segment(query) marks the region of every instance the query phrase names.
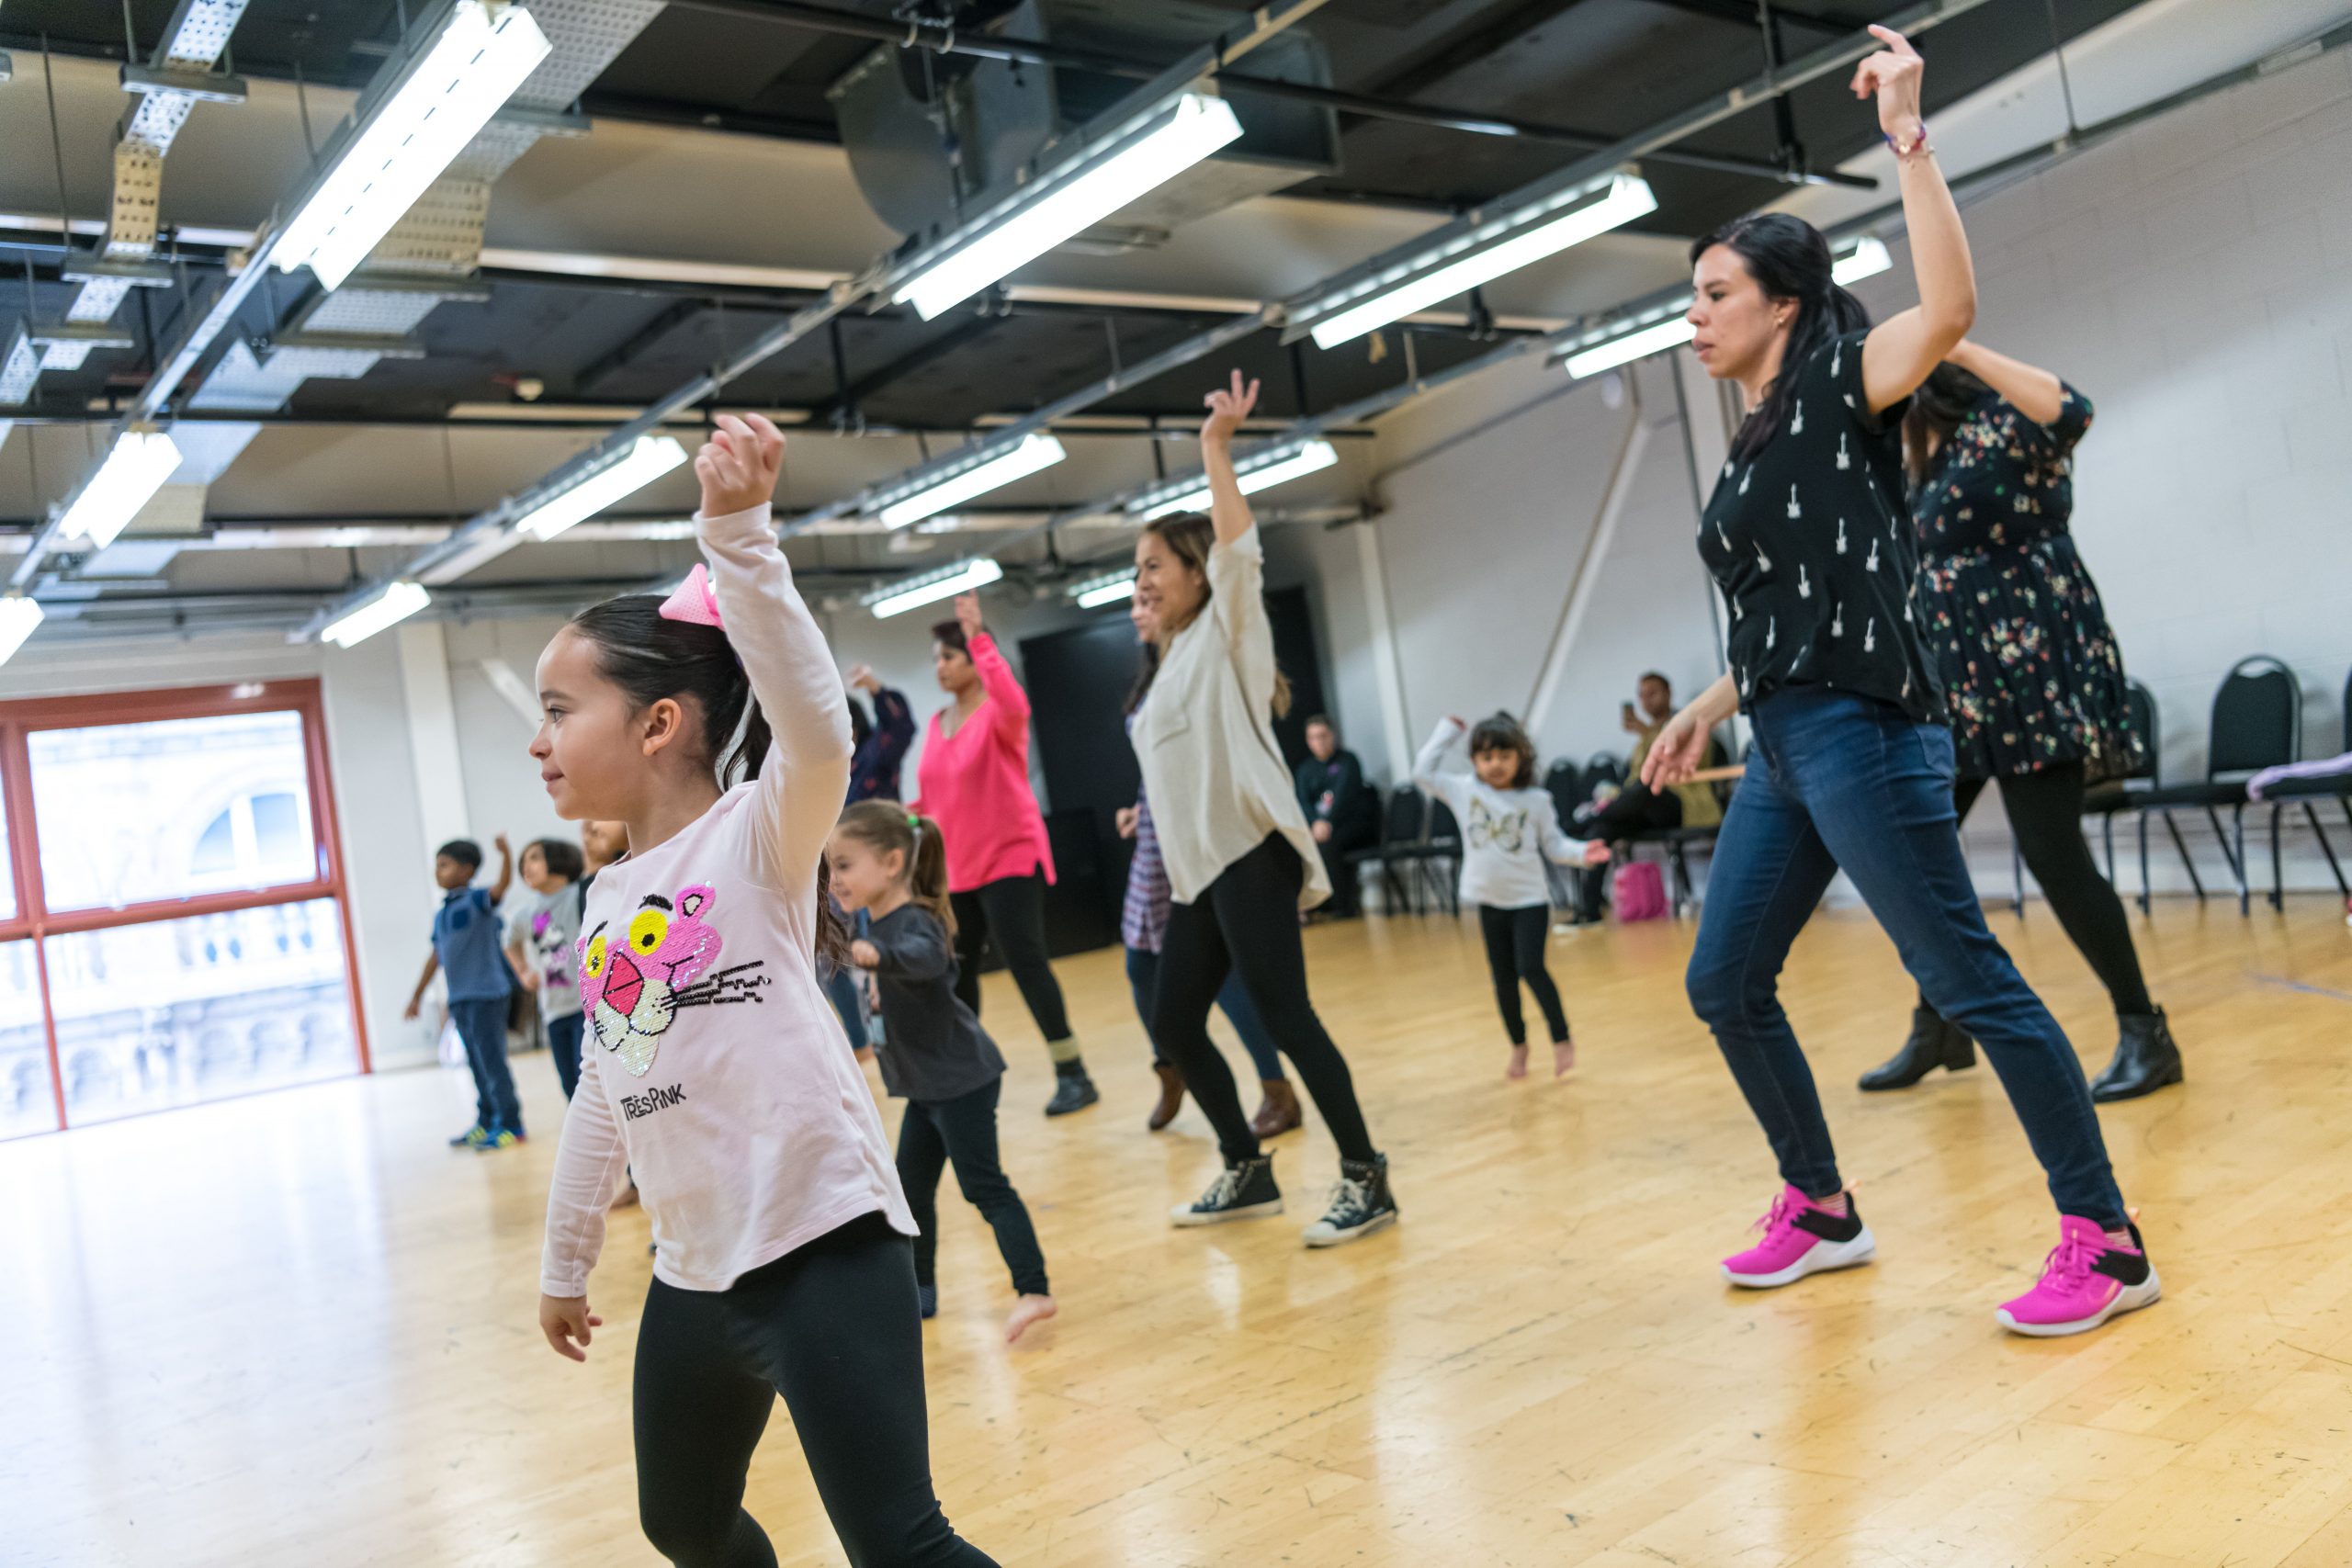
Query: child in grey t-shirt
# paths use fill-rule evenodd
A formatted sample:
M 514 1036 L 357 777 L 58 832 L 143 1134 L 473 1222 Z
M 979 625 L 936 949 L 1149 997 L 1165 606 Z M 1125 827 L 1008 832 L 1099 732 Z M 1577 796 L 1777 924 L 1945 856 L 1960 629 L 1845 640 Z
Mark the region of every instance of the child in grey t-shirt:
M 578 1080 L 583 1019 L 577 980 L 577 950 L 582 903 L 579 883 L 584 866 L 580 848 L 564 840 L 550 839 L 532 841 L 524 851 L 517 869 L 537 897 L 537 907 L 523 911 L 514 921 L 524 987 L 537 995 L 548 1048 L 554 1061 L 565 1097 L 571 1099 Z

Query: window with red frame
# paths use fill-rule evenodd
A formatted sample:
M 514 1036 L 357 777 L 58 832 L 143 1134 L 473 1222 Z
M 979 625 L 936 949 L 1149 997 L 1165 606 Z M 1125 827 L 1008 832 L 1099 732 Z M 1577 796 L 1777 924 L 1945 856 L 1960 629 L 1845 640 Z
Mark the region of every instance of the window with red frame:
M 317 683 L 302 681 L 0 704 L 0 844 L 9 873 L 0 890 L 0 1138 L 116 1118 L 367 1070 Z

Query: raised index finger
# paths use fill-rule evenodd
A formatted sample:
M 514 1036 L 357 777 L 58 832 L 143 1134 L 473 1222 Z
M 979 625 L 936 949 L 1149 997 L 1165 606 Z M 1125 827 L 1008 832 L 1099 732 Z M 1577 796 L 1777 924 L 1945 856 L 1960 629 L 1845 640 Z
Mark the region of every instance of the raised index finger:
M 1901 56 L 1915 59 L 1920 58 L 1916 50 L 1904 35 L 1891 28 L 1872 23 L 1868 28 L 1872 35 L 1887 45 L 1890 51 Z

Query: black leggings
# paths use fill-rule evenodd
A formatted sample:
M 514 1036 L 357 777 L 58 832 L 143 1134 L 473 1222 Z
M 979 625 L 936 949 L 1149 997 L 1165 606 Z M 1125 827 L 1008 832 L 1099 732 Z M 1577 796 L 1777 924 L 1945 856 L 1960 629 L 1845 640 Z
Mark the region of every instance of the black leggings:
M 1207 1023 L 1215 999 L 1231 970 L 1237 968 L 1271 1035 L 1290 1058 L 1345 1159 L 1367 1163 L 1376 1158 L 1345 1060 L 1314 1011 L 1308 993 L 1297 914 L 1304 868 L 1296 851 L 1277 832 L 1224 870 L 1196 901 L 1171 906 L 1161 952 L 1149 1036 L 1183 1074 L 1187 1087 L 1218 1134 L 1221 1152 L 1229 1163 L 1257 1156 L 1259 1145 L 1240 1102 L 1229 1066 L 1208 1035 Z
M 1001 878 L 969 891 L 950 894 L 956 924 L 955 946 L 960 968 L 955 992 L 978 1017 L 980 1010 L 980 970 L 984 952 L 991 940 L 1015 979 L 1026 1005 L 1049 1046 L 1069 1040 L 1072 1032 L 1067 1020 L 1063 996 L 1049 963 L 1044 924 L 1044 878 L 1034 871 L 1024 875 Z
M 641 1322 L 634 1373 L 634 1429 L 641 1525 L 653 1548 L 681 1568 L 771 1568 L 778 1561 L 764 1532 L 741 1506 L 748 1467 L 779 1393 L 786 1400 L 821 1501 L 853 1568 L 993 1568 L 993 1560 L 957 1537 L 943 1515 L 931 1481 L 919 1314 L 908 1242 L 877 1213 L 866 1214 L 741 1277 L 726 1292 L 688 1291 L 652 1281 Z
M 914 1243 L 915 1277 L 920 1285 L 933 1284 L 937 1230 L 936 1192 L 944 1168 L 952 1165 L 961 1191 L 990 1224 L 1017 1294 L 1050 1294 L 1045 1262 L 1028 1211 L 1001 1168 L 996 1115 L 1002 1081 L 1000 1077 L 956 1100 L 908 1101 L 895 1160 L 905 1197 L 922 1233 Z
M 1481 905 L 1477 910 L 1498 1003 L 1511 1043 L 1521 1046 L 1527 1042 L 1519 987 L 1522 981 L 1537 998 L 1555 1044 L 1567 1041 L 1570 1036 L 1559 993 L 1545 966 L 1544 958 L 1550 919 L 1548 905 L 1502 908 Z
M 2081 829 L 2086 784 L 2083 765 L 2068 763 L 1999 778 L 2001 798 L 2025 865 L 2041 886 L 2059 923 L 2106 987 L 2118 1014 L 2144 1014 L 2153 1010 L 2124 908 L 2091 854 Z M 1956 812 L 1962 820 L 1987 784 L 1984 779 L 1960 779 L 1955 787 Z

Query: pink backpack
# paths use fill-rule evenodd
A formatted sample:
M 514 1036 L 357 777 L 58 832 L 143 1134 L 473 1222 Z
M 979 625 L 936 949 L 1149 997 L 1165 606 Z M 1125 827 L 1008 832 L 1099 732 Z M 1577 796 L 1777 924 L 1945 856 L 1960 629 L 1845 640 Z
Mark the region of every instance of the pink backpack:
M 1666 919 L 1669 913 L 1661 868 L 1656 862 L 1625 861 L 1616 868 L 1614 885 L 1614 908 L 1620 921 L 1641 921 Z

